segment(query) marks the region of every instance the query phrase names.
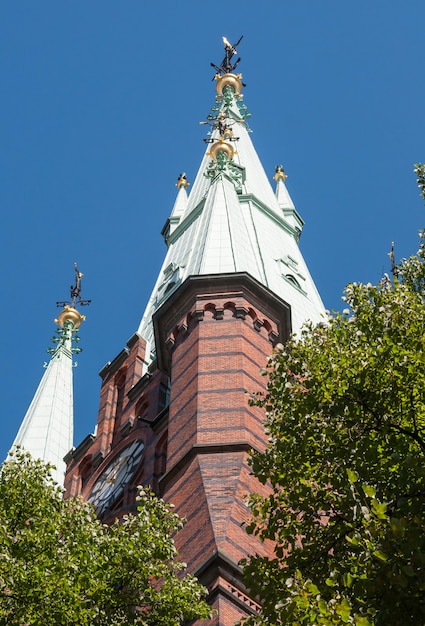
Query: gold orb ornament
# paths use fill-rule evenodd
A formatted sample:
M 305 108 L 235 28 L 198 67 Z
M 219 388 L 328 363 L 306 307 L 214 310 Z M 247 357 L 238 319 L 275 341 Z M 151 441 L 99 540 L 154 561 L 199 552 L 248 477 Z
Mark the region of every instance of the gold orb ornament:
M 217 74 L 216 91 L 219 96 L 222 96 L 224 88 L 228 85 L 232 87 L 237 95 L 241 95 L 243 85 L 241 80 L 242 76 L 241 74 L 236 75 L 229 73 L 219 76 Z
M 67 305 L 66 305 L 60 313 L 55 321 L 63 329 L 65 322 L 70 321 L 72 322 L 75 329 L 79 328 L 81 324 L 85 317 L 80 314 L 77 310 Z
M 211 146 L 210 150 L 208 153 L 212 160 L 217 161 L 217 156 L 219 152 L 224 152 L 229 160 L 232 159 L 236 152 L 231 144 L 227 142 L 222 139 L 218 139 L 220 140 L 214 142 Z

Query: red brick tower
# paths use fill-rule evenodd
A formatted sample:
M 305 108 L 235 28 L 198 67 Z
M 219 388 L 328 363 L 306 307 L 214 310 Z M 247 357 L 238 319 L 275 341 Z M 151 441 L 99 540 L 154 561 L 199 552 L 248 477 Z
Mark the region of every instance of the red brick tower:
M 276 193 L 272 190 L 251 141 L 247 124 L 248 113 L 241 96 L 241 76 L 233 74 L 232 58 L 235 50 L 225 43 L 225 57 L 216 77 L 217 102 L 206 122 L 211 125 L 207 150 L 188 198 L 186 175 L 179 176 L 177 201 L 162 232 L 169 250 L 138 330 L 121 353 L 101 370 L 102 384 L 97 430 L 67 456 L 68 470 L 65 485 L 71 495 L 81 493 L 93 502 L 100 517 L 106 520 L 135 508 L 136 484 L 151 485 L 158 494 L 175 504 L 177 513 L 188 520 L 175 542 L 190 570 L 210 589 L 210 601 L 218 611 L 208 625 L 229 626 L 258 608 L 243 585 L 239 560 L 251 552 L 266 553 L 267 547 L 246 534 L 242 524 L 249 518 L 244 496 L 261 487 L 250 474 L 246 461 L 248 450 L 265 446 L 261 410 L 248 404 L 248 393 L 262 390 L 265 383 L 259 372 L 276 342 L 283 341 L 307 319 L 318 321 L 324 309 L 297 245 L 303 223 L 286 191 L 283 167 L 276 168 Z

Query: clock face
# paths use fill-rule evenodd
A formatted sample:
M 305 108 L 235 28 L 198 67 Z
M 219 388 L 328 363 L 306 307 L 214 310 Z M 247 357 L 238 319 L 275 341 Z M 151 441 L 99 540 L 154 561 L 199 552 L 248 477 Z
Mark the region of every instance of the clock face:
M 97 481 L 94 486 L 88 499 L 94 505 L 97 515 L 101 515 L 117 498 L 122 492 L 126 484 L 132 475 L 143 455 L 144 445 L 143 441 L 135 441 L 122 451 L 109 465 Z

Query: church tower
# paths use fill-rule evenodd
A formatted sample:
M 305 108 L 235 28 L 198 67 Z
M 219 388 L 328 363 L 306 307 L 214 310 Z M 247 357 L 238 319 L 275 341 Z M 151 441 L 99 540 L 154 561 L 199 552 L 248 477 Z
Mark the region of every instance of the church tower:
M 211 603 L 217 611 L 212 620 L 201 624 L 227 626 L 259 609 L 243 585 L 239 560 L 251 553 L 267 554 L 270 546 L 259 543 L 242 528 L 250 516 L 244 499 L 247 493 L 264 489 L 253 479 L 246 461 L 249 450 L 265 448 L 262 410 L 248 405 L 249 393 L 264 390 L 264 379 L 259 372 L 276 343 L 283 342 L 307 320 L 317 323 L 323 319 L 323 306 L 298 245 L 303 223 L 286 189 L 284 168 L 277 166 L 275 175 L 276 189 L 272 189 L 250 137 L 248 108 L 244 105 L 242 76 L 234 73 L 236 48 L 225 40 L 225 57 L 216 70 L 216 100 L 205 123 L 208 128 L 207 148 L 191 190 L 185 174 L 179 175 L 175 205 L 162 231 L 167 248 L 166 256 L 137 332 L 130 338 L 125 349 L 101 370 L 102 385 L 96 431 L 66 456 L 68 467 L 65 485 L 70 496 L 81 494 L 93 503 L 99 516 L 106 522 L 136 508 L 135 496 L 137 484 L 151 485 L 157 494 L 174 504 L 177 513 L 188 520 L 176 537 L 176 546 L 189 569 L 209 590 Z
M 58 484 L 63 485 L 66 467 L 64 458 L 73 445 L 73 426 L 74 422 L 73 407 L 73 354 L 82 350 L 76 345 L 79 341 L 78 330 L 84 318 L 75 307 L 77 303 L 85 305 L 90 302 L 81 300 L 81 274 L 75 264 L 76 283 L 71 289 L 71 301 L 56 303 L 63 308 L 55 321 L 58 325 L 57 336 L 52 339 L 55 346 L 47 350 L 51 355 L 50 362 L 46 365 L 46 369 L 13 443 L 8 457 L 18 447 L 30 453 L 32 457 L 53 465 L 56 469 L 51 471 L 52 476 Z

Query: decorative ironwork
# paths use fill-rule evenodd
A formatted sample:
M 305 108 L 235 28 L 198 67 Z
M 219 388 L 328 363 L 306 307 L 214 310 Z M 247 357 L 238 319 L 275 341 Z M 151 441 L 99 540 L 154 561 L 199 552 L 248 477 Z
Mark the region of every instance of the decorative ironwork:
M 220 175 L 225 175 L 233 184 L 237 193 L 242 193 L 242 185 L 245 180 L 245 168 L 238 165 L 223 151 L 218 151 L 216 158 L 211 161 L 204 173 L 204 176 L 212 181 Z
M 221 109 L 217 116 L 208 115 L 207 121 L 201 122 L 202 125 L 208 124 L 212 127 L 212 131 L 209 132 L 207 138 L 203 139 L 205 143 L 212 143 L 217 140 L 211 137 L 213 131 L 217 130 L 219 135 L 218 139 L 234 142 L 239 140 L 239 137 L 235 137 L 231 127 L 240 120 L 238 120 L 228 117 L 225 110 Z
M 251 131 L 245 121 L 251 117 L 251 113 L 249 112 L 247 107 L 243 101 L 243 96 L 242 94 L 237 98 L 236 99 L 236 104 L 238 108 L 239 112 L 245 123 L 248 132 L 253 132 Z
M 241 60 L 240 56 L 235 63 L 232 63 L 233 56 L 237 54 L 237 47 L 243 38 L 243 34 L 238 41 L 233 45 L 223 36 L 222 38 L 224 46 L 225 54 L 224 58 L 220 65 L 217 65 L 211 62 L 211 66 L 221 75 L 233 72 Z M 214 75 L 213 79 L 216 77 Z
M 229 73 L 235 69 L 240 60 L 239 58 L 235 64 L 231 64 L 231 59 L 236 52 L 236 48 L 242 38 L 233 46 L 223 37 L 226 55 L 220 66 L 212 65 L 216 68 L 218 73 L 213 77 L 217 79 L 216 91 L 217 91 L 216 103 L 212 108 L 205 121 L 199 123 L 210 125 L 212 129 L 204 141 L 207 143 L 212 143 L 217 140 L 211 137 L 216 130 L 219 139 L 225 139 L 228 141 L 237 141 L 239 137 L 235 137 L 231 127 L 236 123 L 244 123 L 248 132 L 251 132 L 246 121 L 250 116 L 247 108 L 243 101 L 243 97 L 241 93 L 242 86 L 245 85 L 241 81 L 241 74 L 235 75 Z
M 53 355 L 58 352 L 61 347 L 64 347 L 69 349 L 71 353 L 76 354 L 80 353 L 83 350 L 77 345 L 72 344 L 79 344 L 80 338 L 78 335 L 78 331 L 71 320 L 66 320 L 63 325 L 63 327 L 56 330 L 56 335 L 51 338 L 52 343 L 56 345 L 46 349 L 46 352 Z
M 83 300 L 81 296 L 81 280 L 84 275 L 80 272 L 76 263 L 74 263 L 75 275 L 75 285 L 70 285 L 70 301 L 57 301 L 56 305 L 63 308 L 55 322 L 60 326 L 56 330 L 56 336 L 52 337 L 51 340 L 54 346 L 47 349 L 47 352 L 54 356 L 60 356 L 60 348 L 64 348 L 68 350 L 73 354 L 81 353 L 82 349 L 77 345 L 80 340 L 78 333 L 78 329 L 81 323 L 85 318 L 76 309 L 76 305 L 85 306 L 90 304 L 92 300 Z
M 211 129 L 204 141 L 212 146 L 207 154 L 212 159 L 203 175 L 212 181 L 223 174 L 233 183 L 237 193 L 242 193 L 242 186 L 245 180 L 245 169 L 236 163 L 233 158 L 236 152 L 232 144 L 238 141 L 239 137 L 235 136 L 233 128 L 236 123 L 244 123 L 249 133 L 250 132 L 245 119 L 251 116 L 243 102 L 241 75 L 236 75 L 232 73 L 240 61 L 240 57 L 233 63 L 232 59 L 237 53 L 237 47 L 242 39 L 242 37 L 233 45 L 223 36 L 223 41 L 225 52 L 225 57 L 220 65 L 211 64 L 217 71 L 215 78 L 217 82 L 216 89 L 217 95 L 215 104 L 208 115 L 206 120 L 200 123 L 209 125 Z
M 75 310 L 77 304 L 81 306 L 86 306 L 90 304 L 92 300 L 83 300 L 81 297 L 81 280 L 84 274 L 78 271 L 77 263 L 74 263 L 75 273 L 75 286 L 71 285 L 70 290 L 71 301 L 57 301 L 56 304 L 59 307 L 69 306 Z

